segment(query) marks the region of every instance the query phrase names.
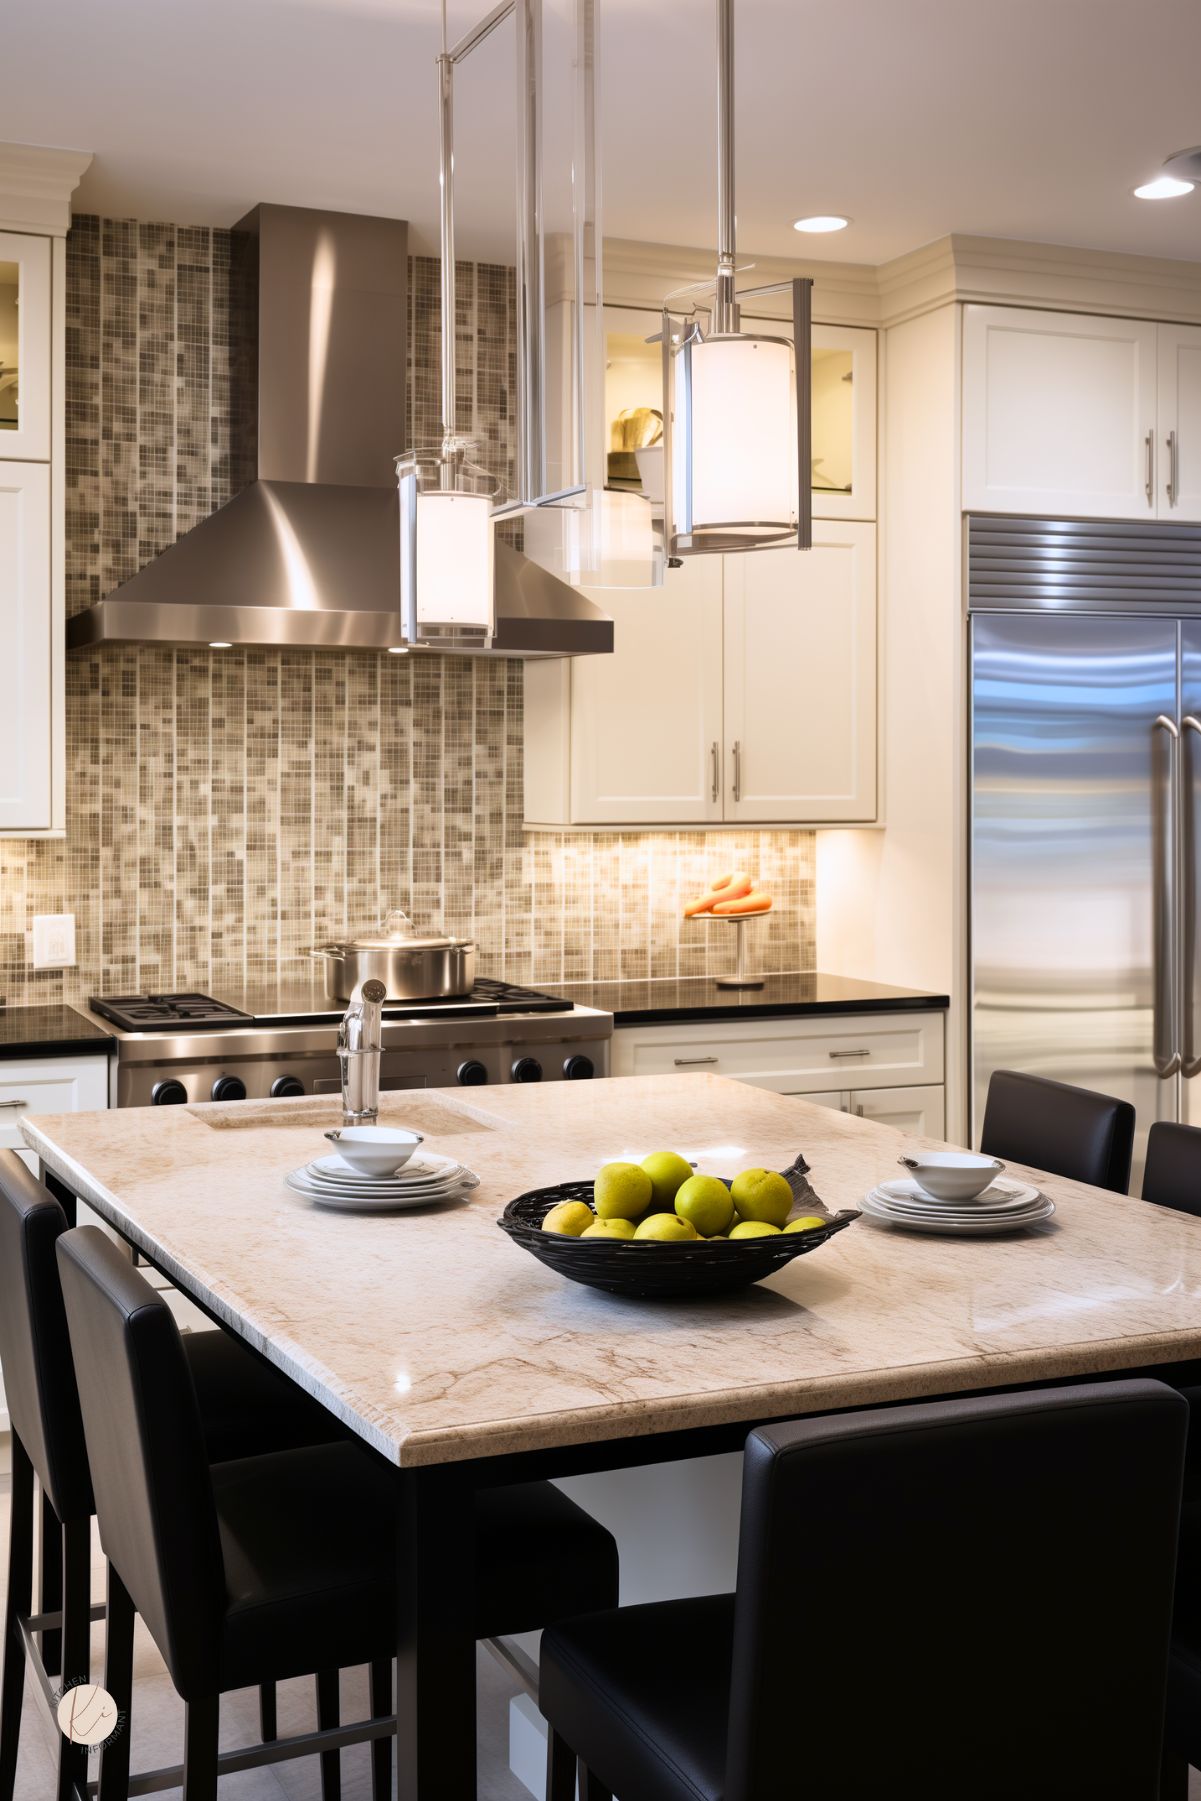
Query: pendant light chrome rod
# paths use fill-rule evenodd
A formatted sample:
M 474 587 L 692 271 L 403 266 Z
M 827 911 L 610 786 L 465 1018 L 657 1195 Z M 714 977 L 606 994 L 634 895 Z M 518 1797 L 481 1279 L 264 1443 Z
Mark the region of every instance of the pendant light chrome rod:
M 518 245 L 517 282 L 518 384 L 518 481 L 521 500 L 534 505 L 545 495 L 546 467 L 544 420 L 545 394 L 543 204 L 541 158 L 542 0 L 516 0 L 517 54 L 517 164 L 519 172 L 517 203 Z
M 515 0 L 502 0 L 500 4 L 459 40 L 449 52 L 450 61 L 455 64 L 465 57 L 515 12 Z
M 456 303 L 453 168 L 453 63 L 445 48 L 446 4 L 443 0 L 443 50 L 438 59 L 439 91 L 440 224 L 441 406 L 444 451 L 456 433 L 456 386 L 455 325 Z
M 737 332 L 739 316 L 734 284 L 736 232 L 734 137 L 735 133 L 733 0 L 717 0 L 718 52 L 718 156 L 717 183 L 718 211 L 718 260 L 714 329 L 720 333 Z

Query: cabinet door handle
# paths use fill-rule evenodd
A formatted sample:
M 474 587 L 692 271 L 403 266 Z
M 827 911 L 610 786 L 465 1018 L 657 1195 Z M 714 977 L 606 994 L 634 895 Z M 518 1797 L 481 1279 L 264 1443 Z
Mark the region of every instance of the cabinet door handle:
M 1171 508 L 1178 504 L 1179 493 L 1178 480 L 1178 451 L 1177 432 L 1173 429 L 1167 435 L 1167 444 L 1169 459 L 1169 470 L 1167 484 L 1167 497 Z
M 1149 506 L 1154 504 L 1154 436 L 1152 431 L 1148 430 L 1145 436 L 1146 473 L 1145 488 L 1146 496 Z
M 847 1050 L 832 1050 L 827 1054 L 831 1060 L 835 1060 L 868 1057 L 871 1053 L 869 1048 Z
M 674 1065 L 679 1068 L 703 1065 L 714 1065 L 720 1060 L 715 1056 L 711 1055 L 692 1058 L 674 1058 Z
M 714 740 L 711 745 L 711 798 L 714 803 L 718 802 L 720 785 L 719 762 L 719 746 L 718 741 Z
M 0 1109 L 18 1109 L 25 1108 L 28 1104 L 27 1100 L 23 1098 L 15 1098 L 0 1101 Z
M 741 748 L 740 741 L 735 740 L 732 750 L 733 762 L 733 774 L 732 797 L 735 802 L 739 802 L 741 798 Z

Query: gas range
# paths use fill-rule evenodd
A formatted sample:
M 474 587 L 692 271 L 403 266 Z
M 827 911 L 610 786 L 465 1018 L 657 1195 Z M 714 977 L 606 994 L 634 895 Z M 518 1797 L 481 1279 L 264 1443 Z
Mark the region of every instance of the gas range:
M 94 997 L 89 1004 L 91 1015 L 105 1024 L 117 1042 L 111 1063 L 110 1102 L 116 1107 L 341 1093 L 335 1037 L 343 1008 L 328 1000 L 319 979 L 259 986 L 215 996 L 196 993 Z M 588 1078 L 608 1074 L 612 1015 L 534 990 L 482 977 L 469 995 L 447 1001 L 397 1003 L 384 1007 L 381 1090 Z

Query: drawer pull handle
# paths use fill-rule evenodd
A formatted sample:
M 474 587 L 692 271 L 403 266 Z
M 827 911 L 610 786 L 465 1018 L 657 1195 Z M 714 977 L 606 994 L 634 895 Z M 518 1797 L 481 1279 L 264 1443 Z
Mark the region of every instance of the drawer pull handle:
M 837 1051 L 833 1050 L 828 1053 L 830 1059 L 834 1060 L 867 1057 L 871 1054 L 869 1047 L 858 1049 Z
M 675 1067 L 685 1067 L 716 1064 L 719 1059 L 715 1056 L 704 1056 L 693 1058 L 674 1058 Z
M 28 1104 L 27 1100 L 23 1098 L 13 1098 L 0 1101 L 0 1108 L 5 1109 L 18 1109 L 26 1107 Z

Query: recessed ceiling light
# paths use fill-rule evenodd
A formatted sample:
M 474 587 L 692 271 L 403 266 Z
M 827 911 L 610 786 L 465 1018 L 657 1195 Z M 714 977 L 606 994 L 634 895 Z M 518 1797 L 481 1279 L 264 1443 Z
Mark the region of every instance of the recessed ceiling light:
M 835 232 L 846 228 L 851 222 L 849 218 L 841 215 L 815 215 L 798 219 L 793 222 L 793 229 L 800 232 L 817 234 Z
M 210 641 L 209 648 L 216 649 L 224 649 L 232 647 L 231 642 L 227 641 Z
M 1181 196 L 1193 191 L 1195 184 L 1191 181 L 1179 179 L 1169 176 L 1161 176 L 1135 188 L 1133 192 L 1135 197 L 1154 200 Z

